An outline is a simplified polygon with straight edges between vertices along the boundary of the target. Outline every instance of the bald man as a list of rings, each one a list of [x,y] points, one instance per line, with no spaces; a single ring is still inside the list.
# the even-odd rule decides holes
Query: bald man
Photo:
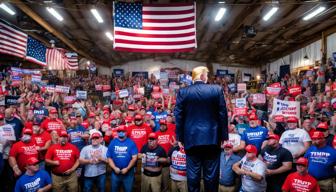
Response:
[[[187,166],[187,176],[188,192],[200,192],[201,169],[203,171],[204,187],[206,191],[214,192],[218,191],[220,157],[220,146],[221,142],[228,139],[228,122],[227,111],[224,96],[223,88],[217,85],[210,85],[206,84],[208,79],[208,68],[201,66],[193,69],[192,74],[193,85],[180,89],[178,93],[175,110],[176,124],[176,135],[180,146],[184,146],[186,152]]]

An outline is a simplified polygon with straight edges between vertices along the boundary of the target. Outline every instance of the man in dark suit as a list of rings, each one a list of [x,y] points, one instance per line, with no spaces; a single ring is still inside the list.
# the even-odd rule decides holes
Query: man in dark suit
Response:
[[[208,68],[201,66],[193,69],[192,73],[193,85],[180,89],[177,96],[177,100],[175,108],[176,128],[176,135],[180,145],[183,145],[186,151],[187,161],[187,174],[188,192],[200,192],[201,171],[203,175],[205,191],[214,192],[218,191],[220,159],[220,146],[221,142],[228,139],[228,124],[227,111],[222,87],[215,85],[210,85],[206,84],[208,77]]]

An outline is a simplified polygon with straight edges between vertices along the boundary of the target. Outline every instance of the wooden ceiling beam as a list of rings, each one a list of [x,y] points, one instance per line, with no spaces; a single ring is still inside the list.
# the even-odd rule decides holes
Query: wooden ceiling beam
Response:
[[[26,3],[20,0],[11,0],[11,2],[23,12],[30,17],[36,22],[59,39],[71,49],[81,55],[87,58],[96,62],[97,64],[104,65],[104,62],[100,61],[100,60],[93,57],[87,53],[77,47],[74,43],[52,26],[36,13],[28,6],[27,7]]]

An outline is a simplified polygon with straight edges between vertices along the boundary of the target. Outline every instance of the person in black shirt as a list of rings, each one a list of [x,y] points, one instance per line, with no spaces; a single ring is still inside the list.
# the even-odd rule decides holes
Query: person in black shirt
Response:
[[[268,142],[266,147],[261,150],[261,156],[264,162],[266,163],[267,167],[266,173],[267,177],[266,176],[267,186],[267,192],[281,192],[281,187],[287,176],[292,168],[293,157],[292,156],[289,150],[288,150],[284,148],[279,145],[279,136],[274,134],[270,134],[268,138]]]
[[[161,192],[161,183],[162,177],[161,173],[162,169],[162,164],[168,162],[167,159],[167,155],[163,148],[159,145],[158,144],[157,136],[156,133],[150,133],[148,137],[148,143],[143,146],[141,150],[141,153],[143,170],[141,182],[141,191],[144,192],[150,191],[155,192]]]

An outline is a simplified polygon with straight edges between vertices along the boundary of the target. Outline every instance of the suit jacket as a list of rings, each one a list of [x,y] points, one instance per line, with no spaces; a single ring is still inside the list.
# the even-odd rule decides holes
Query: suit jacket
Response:
[[[228,122],[227,111],[222,87],[215,85],[209,85],[199,81],[192,85],[181,89],[178,91],[174,114],[176,119],[176,134],[177,140],[183,143],[186,150],[198,146],[215,145],[219,146],[221,141],[228,140]]]

